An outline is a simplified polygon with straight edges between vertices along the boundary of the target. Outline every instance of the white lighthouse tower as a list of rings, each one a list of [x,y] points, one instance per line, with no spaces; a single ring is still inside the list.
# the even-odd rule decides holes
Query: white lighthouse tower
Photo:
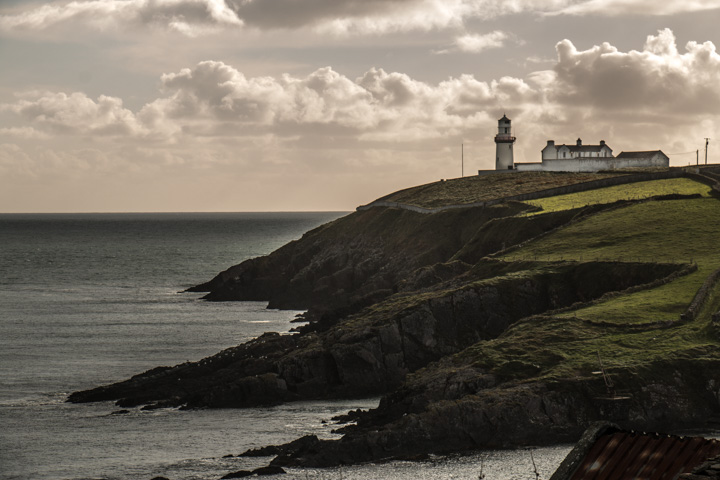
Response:
[[[494,140],[496,144],[496,171],[504,170],[505,171],[514,169],[513,145],[516,139],[512,134],[511,121],[504,114],[502,118],[498,120],[498,133],[495,137]]]

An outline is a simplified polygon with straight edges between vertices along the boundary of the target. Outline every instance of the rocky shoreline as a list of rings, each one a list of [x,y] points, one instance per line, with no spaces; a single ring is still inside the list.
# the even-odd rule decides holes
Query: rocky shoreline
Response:
[[[705,426],[720,413],[720,361],[713,346],[701,344],[659,360],[612,367],[613,391],[608,390],[606,377],[596,375],[594,357],[566,372],[561,368],[578,335],[621,336],[630,330],[624,325],[602,325],[576,318],[568,324],[566,313],[625,292],[652,288],[698,270],[682,264],[649,262],[504,260],[496,255],[594,215],[627,206],[631,201],[524,217],[515,215],[532,210],[528,205],[512,202],[485,208],[452,209],[427,215],[401,209],[375,208],[357,212],[320,227],[267,256],[249,260],[190,290],[207,293],[206,300],[267,300],[271,308],[307,309],[304,324],[292,335],[270,333],[197,362],[156,368],[125,381],[69,395],[69,402],[115,401],[119,407],[241,408],[308,399],[384,395],[377,410],[352,413],[353,424],[341,428],[343,439],[331,441],[307,437],[283,446],[247,454],[275,454],[271,465],[320,467],[477,449],[573,442],[591,422],[602,420],[621,422],[627,428],[665,430],[679,426]],[[636,326],[634,332],[673,325]],[[526,333],[543,330],[542,340]]]

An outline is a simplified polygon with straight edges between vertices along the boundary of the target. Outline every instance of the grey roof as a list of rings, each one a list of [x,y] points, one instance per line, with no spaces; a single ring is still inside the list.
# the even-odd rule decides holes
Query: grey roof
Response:
[[[660,149],[655,151],[648,151],[622,152],[618,154],[616,158],[650,158],[659,153],[665,156],[666,156]]]
[[[499,121],[503,121],[504,120],[510,122],[510,119],[506,117],[505,113],[501,119],[499,119]]]
[[[603,147],[607,147],[611,151],[613,150],[609,146],[605,145],[567,145],[563,144],[556,147],[558,149],[562,147],[566,147],[572,152],[599,152]]]

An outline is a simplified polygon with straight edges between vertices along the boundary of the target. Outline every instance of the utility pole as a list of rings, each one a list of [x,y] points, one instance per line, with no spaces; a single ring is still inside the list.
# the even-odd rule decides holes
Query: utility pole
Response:
[[[464,144],[461,143],[461,177],[464,177]]]
[[[705,138],[706,142],[705,147],[705,165],[707,165],[707,154],[708,148],[709,138]]]
[[[696,152],[696,165],[699,165],[699,149],[697,149]]]

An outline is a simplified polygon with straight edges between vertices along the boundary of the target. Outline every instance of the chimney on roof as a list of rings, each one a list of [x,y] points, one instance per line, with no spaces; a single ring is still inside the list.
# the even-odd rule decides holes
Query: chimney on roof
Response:
[[[576,142],[577,146],[581,146],[582,145],[582,141],[579,137]]]
[[[605,146],[605,142],[604,140],[600,140],[600,144],[601,148],[603,146]]]
[[[547,147],[551,147],[555,146],[554,140],[547,140]]]

